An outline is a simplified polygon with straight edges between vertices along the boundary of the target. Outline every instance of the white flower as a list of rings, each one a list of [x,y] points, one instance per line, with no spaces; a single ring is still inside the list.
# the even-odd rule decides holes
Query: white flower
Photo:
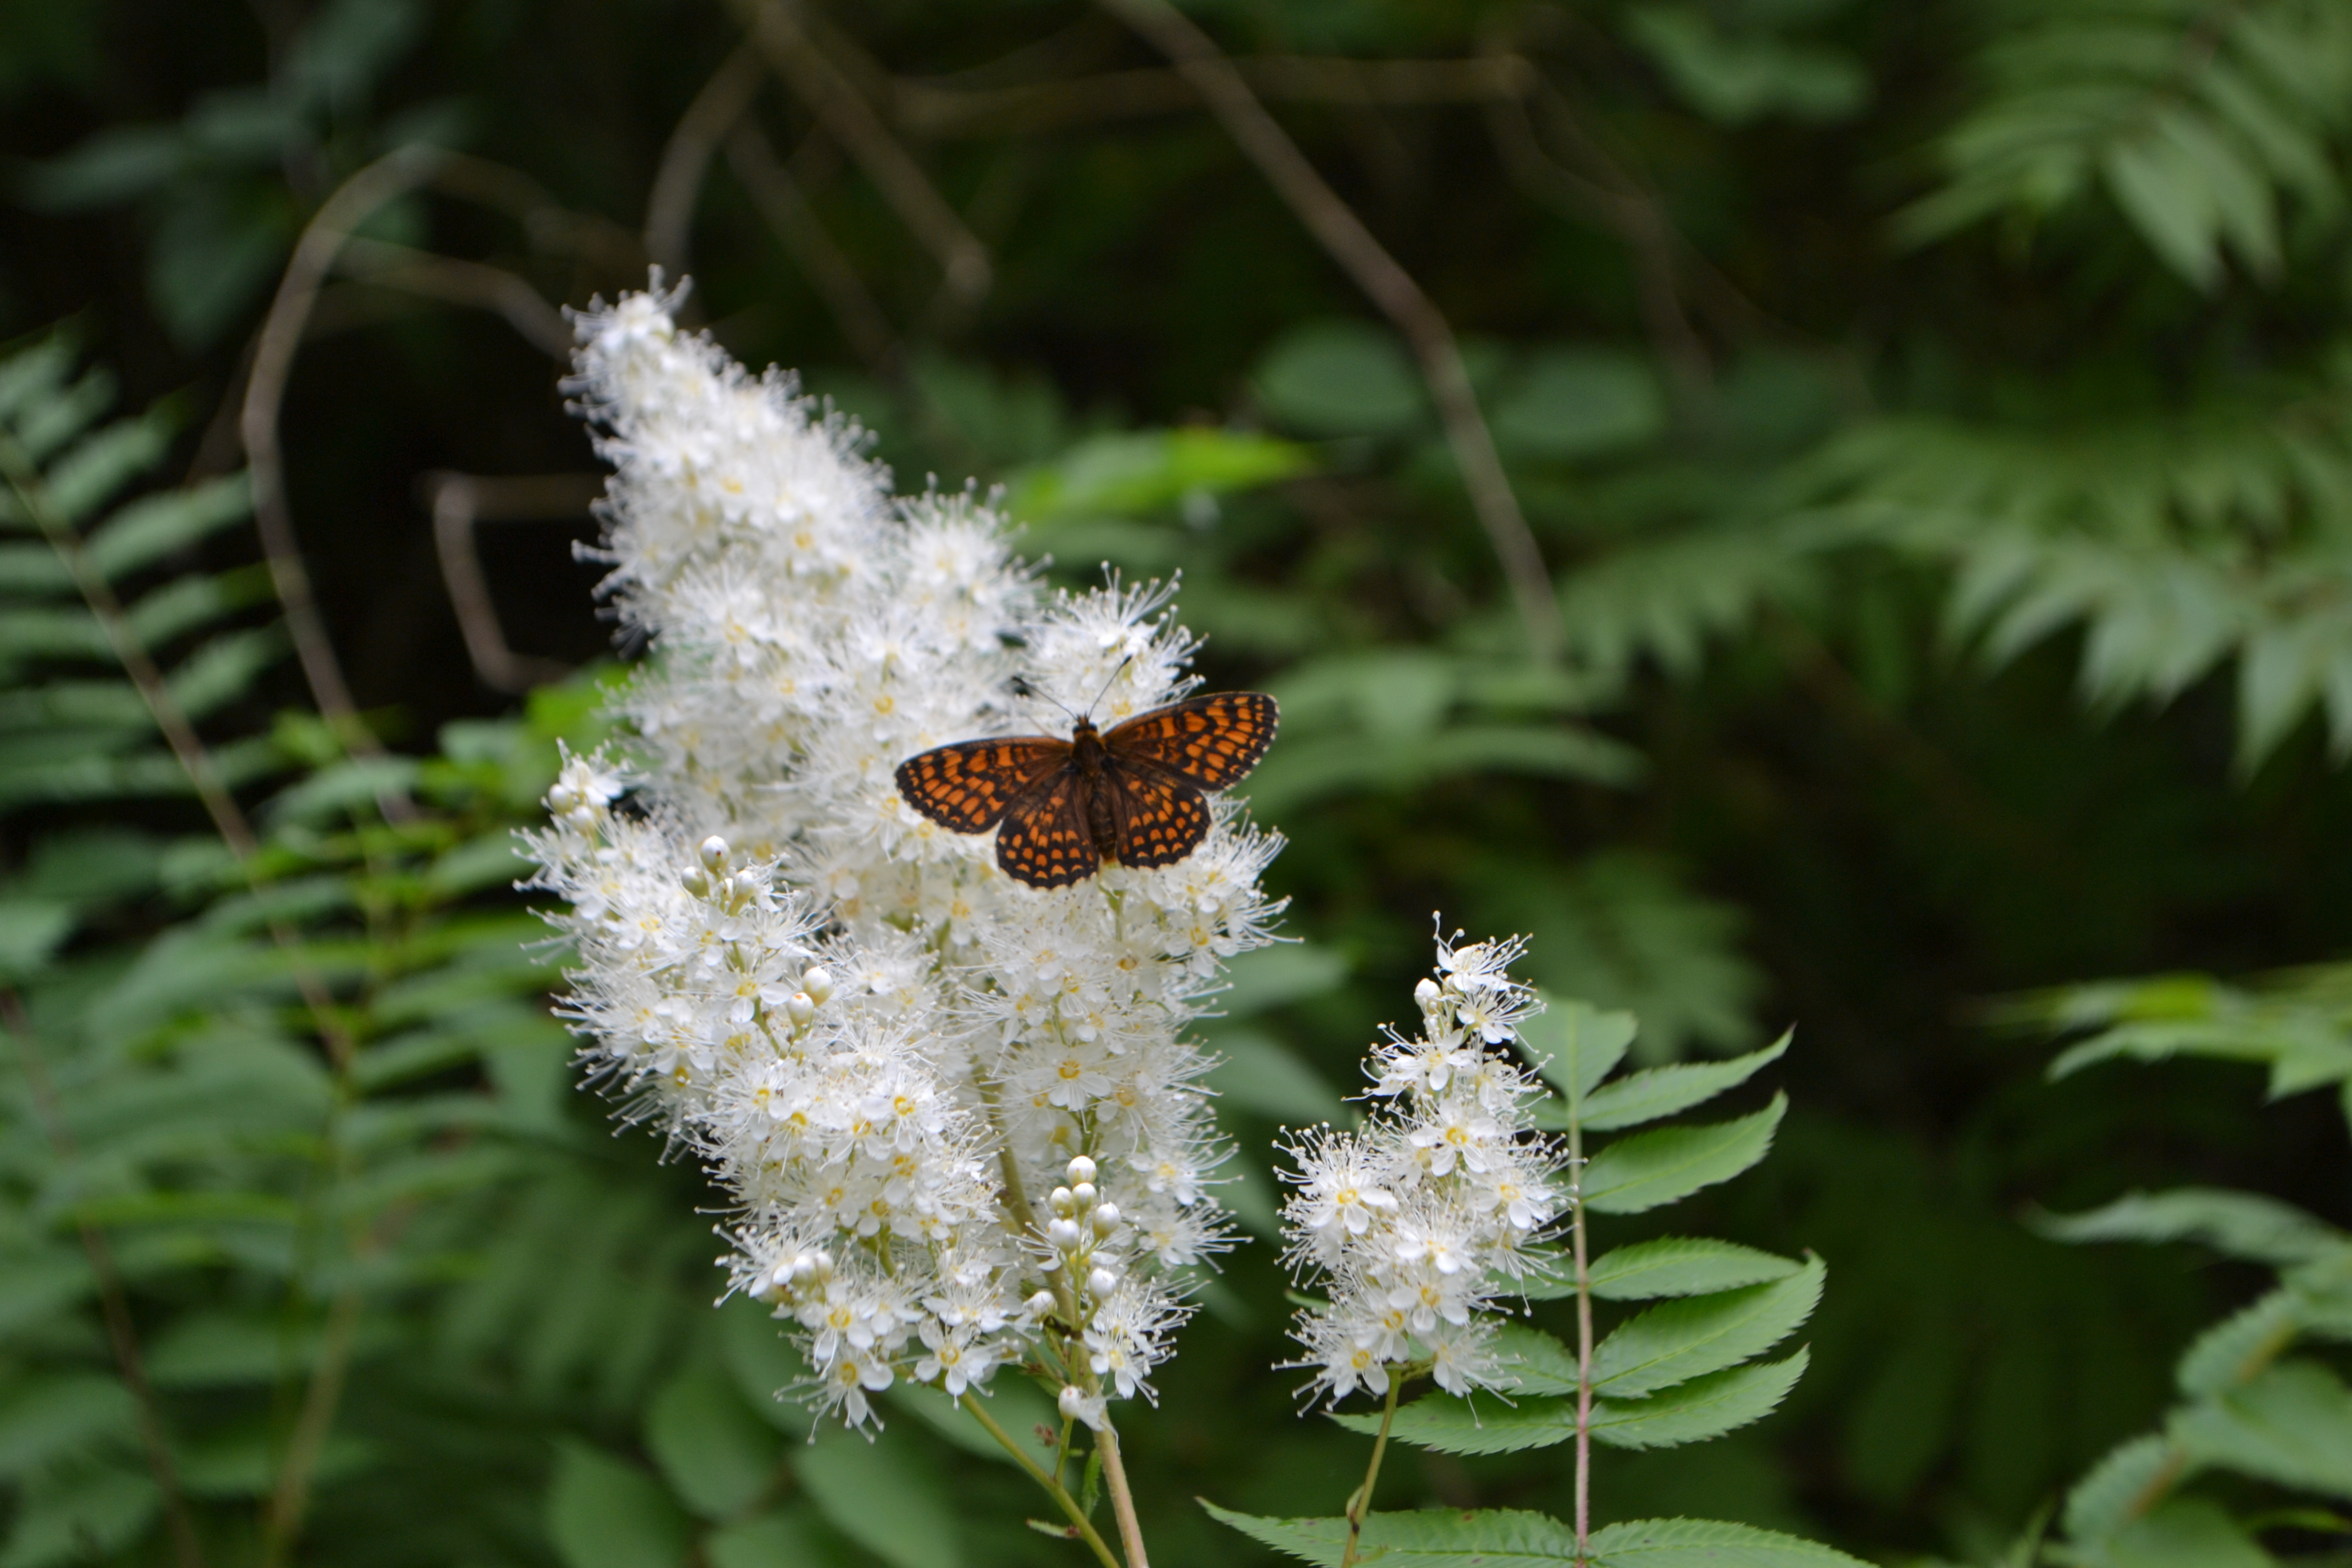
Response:
[[[1499,1050],[1536,1004],[1507,973],[1522,947],[1516,942],[1453,946],[1438,943],[1439,974],[1415,987],[1423,1033],[1411,1041],[1390,1033],[1367,1063],[1375,1110],[1358,1131],[1308,1129],[1287,1146],[1297,1167],[1285,1207],[1286,1258],[1304,1280],[1318,1278],[1328,1289],[1328,1304],[1300,1312],[1295,1331],[1313,1375],[1307,1388],[1333,1403],[1360,1388],[1379,1395],[1405,1369],[1425,1370],[1449,1393],[1507,1386],[1509,1380],[1492,1350],[1496,1300],[1532,1270],[1528,1247],[1560,1210],[1557,1150],[1528,1126],[1524,1104],[1544,1092],[1523,1067]]]
[[[1184,1312],[1184,1275],[1227,1244],[1210,1174],[1225,1154],[1198,1081],[1208,1062],[1184,1035],[1225,957],[1265,942],[1277,910],[1257,882],[1278,844],[1220,798],[1208,838],[1186,861],[1042,893],[1013,884],[994,868],[988,838],[940,830],[899,798],[894,768],[930,745],[1039,726],[1043,692],[1108,724],[1183,694],[1192,647],[1157,585],[1048,596],[1006,545],[1003,522],[971,494],[895,498],[856,426],[799,397],[786,376],[754,377],[673,320],[682,290],[635,294],[580,314],[574,395],[610,464],[604,585],[625,633],[649,650],[617,704],[630,739],[614,752],[565,759],[531,849],[578,958],[567,1006],[589,1070],[705,1163],[733,1197],[734,1279],[791,1325],[815,1372],[818,1405],[861,1424],[870,1394],[906,1375],[963,1394],[1009,1363],[1048,1361],[1080,1377],[1081,1419],[1106,1419],[1103,1394],[1142,1395]],[[1075,1154],[1091,1161],[1102,1223],[1074,1216],[1068,1263],[1008,1218],[1007,1170],[1038,1219]],[[1084,1320],[1062,1322],[1051,1281],[1098,1276]]]

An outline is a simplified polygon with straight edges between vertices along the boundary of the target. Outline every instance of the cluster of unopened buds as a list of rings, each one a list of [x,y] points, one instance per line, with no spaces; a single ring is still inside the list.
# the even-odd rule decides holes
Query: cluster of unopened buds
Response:
[[[1102,1304],[1118,1289],[1123,1275],[1108,1247],[1124,1217],[1117,1204],[1101,1195],[1095,1183],[1099,1171],[1092,1158],[1078,1154],[1066,1167],[1069,1184],[1054,1188],[1047,1200],[1051,1216],[1044,1229],[1054,1256],[1044,1265],[1048,1275],[1057,1276],[1068,1290],[1066,1299],[1051,1288],[1038,1289],[1026,1303],[1030,1317],[1043,1323],[1061,1315],[1072,1335],[1082,1335]],[[1063,1415],[1094,1424],[1101,1418],[1102,1396],[1074,1382],[1062,1388],[1057,1400]],[[1097,1378],[1118,1370],[1100,1348],[1089,1346],[1089,1368]]]

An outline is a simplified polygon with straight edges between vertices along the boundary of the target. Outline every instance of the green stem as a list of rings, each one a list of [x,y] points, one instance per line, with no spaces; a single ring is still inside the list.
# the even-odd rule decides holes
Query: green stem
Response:
[[[1572,1111],[1569,1127],[1572,1249],[1578,1318],[1578,1393],[1575,1459],[1575,1563],[1580,1568],[1589,1563],[1591,1442],[1592,1392],[1593,1324],[1589,1275],[1586,1215],[1581,1191],[1583,1166],[1580,1120]]]
[[[995,1439],[1068,1516],[1075,1530],[1106,1568],[1122,1568],[1117,1557],[1066,1489],[1043,1468],[984,1409],[979,1396],[969,1394],[961,1402]]]
[[[1363,1482],[1347,1511],[1349,1526],[1340,1568],[1353,1568],[1363,1524],[1369,1515],[1403,1378],[1402,1367],[1390,1379],[1381,1424]]]

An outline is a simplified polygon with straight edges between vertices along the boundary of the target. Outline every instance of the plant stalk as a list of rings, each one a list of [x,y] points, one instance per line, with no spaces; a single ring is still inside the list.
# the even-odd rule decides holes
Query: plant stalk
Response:
[[[1593,1341],[1592,1308],[1589,1277],[1586,1213],[1581,1192],[1583,1163],[1580,1121],[1572,1113],[1569,1127],[1570,1196],[1578,1323],[1578,1396],[1575,1447],[1574,1516],[1576,1564],[1580,1568],[1589,1563],[1591,1454]]]
[[[1403,1378],[1401,1368],[1390,1380],[1381,1424],[1363,1483],[1347,1510],[1349,1525],[1340,1568],[1353,1568],[1364,1521],[1369,1516]]]
[[[1118,1560],[1065,1487],[1046,1471],[989,1415],[977,1395],[968,1395],[961,1402],[990,1434],[1060,1507],[1070,1520],[1075,1530],[1106,1568],[1121,1568]]]
[[[1112,1502],[1128,1568],[1150,1568],[1115,1428],[1106,1414],[1103,1426],[1097,1436],[1097,1450],[1102,1454],[1104,1480]]]

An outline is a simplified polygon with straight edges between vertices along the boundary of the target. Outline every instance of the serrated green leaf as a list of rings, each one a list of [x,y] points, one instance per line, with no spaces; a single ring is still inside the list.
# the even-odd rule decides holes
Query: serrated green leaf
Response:
[[[154,1482],[142,1472],[107,1466],[87,1470],[72,1470],[25,1486],[0,1563],[8,1568],[43,1568],[89,1561],[93,1556],[112,1557],[135,1542],[150,1525],[161,1500]]]
[[[1470,1568],[1502,1563],[1569,1563],[1575,1555],[1574,1531],[1558,1520],[1529,1511],[1500,1510],[1428,1510],[1406,1512],[1374,1512],[1366,1519],[1357,1561],[1393,1568]],[[1242,1514],[1203,1500],[1202,1507],[1214,1518],[1253,1538],[1322,1568],[1337,1568],[1343,1554],[1347,1526],[1345,1519],[1275,1519]]]
[[[959,1568],[962,1554],[954,1512],[942,1482],[918,1450],[908,1445],[876,1442],[841,1431],[829,1431],[795,1453],[793,1461],[800,1482],[831,1525],[895,1568]]]
[[[1801,1325],[1818,1304],[1825,1279],[1825,1265],[1816,1257],[1788,1279],[1714,1295],[1679,1300],[1651,1309],[1620,1325],[1594,1349],[1593,1367],[1594,1390],[1618,1398],[1643,1394],[1737,1364],[1777,1344]]]
[[[2168,1429],[2175,1444],[2196,1461],[2291,1487],[2317,1490],[2352,1500],[2352,1392],[2323,1365],[2301,1360],[2275,1363],[2247,1384],[2172,1415]]]
[[[1466,1399],[1444,1393],[1433,1393],[1398,1408],[1390,1426],[1392,1439],[1441,1453],[1468,1456],[1516,1452],[1558,1445],[1573,1438],[1576,1429],[1576,1401],[1571,1397],[1512,1395],[1509,1404],[1496,1394],[1481,1394]],[[1334,1415],[1336,1423],[1365,1436],[1379,1431],[1381,1416],[1370,1413]]]
[[[1513,1395],[1571,1394],[1578,1386],[1578,1367],[1575,1351],[1553,1336],[1522,1324],[1507,1323],[1501,1327],[1493,1349],[1503,1368],[1516,1380],[1507,1391]]]
[[[743,1401],[726,1374],[715,1366],[697,1363],[680,1370],[656,1391],[645,1415],[645,1443],[674,1493],[705,1520],[724,1521],[740,1513],[775,1483],[785,1449],[784,1440]]]
[[[2200,1334],[2181,1357],[2175,1380],[2183,1393],[2194,1398],[2215,1394],[2249,1381],[2292,1344],[2303,1327],[2302,1300],[2295,1291],[2283,1289],[2272,1292]]]
[[[545,1504],[548,1532],[565,1568],[680,1568],[691,1542],[691,1528],[684,1512],[656,1479],[638,1468],[574,1440],[559,1445],[555,1472]]]
[[[2275,1560],[2215,1504],[2200,1499],[2172,1499],[2123,1527],[2107,1542],[2103,1561],[2112,1568],[2273,1568]]]
[[[1715,1239],[1668,1237],[1612,1249],[1589,1265],[1589,1285],[1594,1296],[1611,1300],[1639,1300],[1703,1295],[1783,1279],[1803,1267],[1797,1261],[1750,1247]]]
[[[246,475],[236,473],[181,489],[163,491],[128,502],[89,535],[84,547],[90,563],[110,580],[155,563],[166,556],[194,545],[222,528],[245,517],[250,509],[250,493]]]
[[[1630,1012],[1603,1013],[1579,1000],[1547,998],[1545,1010],[1523,1022],[1518,1034],[1519,1047],[1549,1084],[1570,1104],[1580,1104],[1623,1058],[1637,1032],[1638,1023]]]
[[[37,1379],[14,1390],[0,1406],[0,1478],[17,1479],[33,1469],[77,1457],[97,1446],[129,1439],[132,1429],[132,1400],[117,1378],[92,1373],[68,1373]]]
[[[1810,1364],[1809,1350],[1803,1347],[1780,1361],[1733,1367],[1692,1380],[1643,1399],[1597,1401],[1592,1431],[1593,1440],[1613,1447],[1633,1449],[1662,1448],[1710,1439],[1760,1419],[1777,1408]]]
[[[1785,1094],[1776,1094],[1769,1106],[1749,1116],[1721,1123],[1656,1130],[1617,1139],[1594,1157],[1583,1173],[1581,1185],[1585,1205],[1595,1212],[1619,1214],[1641,1213],[1672,1203],[1701,1188],[1731,1179],[1763,1159],[1788,1104]]]
[[[2297,1208],[2266,1196],[2226,1190],[2188,1187],[2154,1194],[2132,1193],[2097,1209],[2077,1215],[2038,1216],[2034,1228],[2055,1239],[2070,1242],[2124,1240],[2148,1242],[2195,1241],[2230,1257],[2282,1267],[2307,1262],[2352,1247],[2352,1237]]]
[[[1591,1547],[1595,1568],[1865,1568],[1859,1560],[1827,1546],[1776,1531],[1727,1522],[1677,1519],[1634,1521],[1610,1526],[1591,1535]]]
[[[1600,1087],[1587,1096],[1580,1114],[1586,1131],[1610,1131],[1659,1120],[1700,1103],[1743,1082],[1785,1053],[1792,1036],[1787,1033],[1762,1050],[1721,1062],[1679,1064],[1641,1070]]]

